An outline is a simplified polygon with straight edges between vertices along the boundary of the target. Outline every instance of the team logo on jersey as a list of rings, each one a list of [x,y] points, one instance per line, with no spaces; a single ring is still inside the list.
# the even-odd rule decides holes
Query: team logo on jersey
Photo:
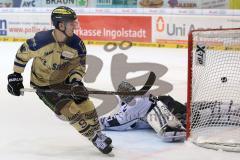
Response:
[[[73,58],[75,54],[71,52],[67,51],[63,51],[61,54],[61,58],[66,59],[72,59]]]
[[[65,62],[62,64],[53,63],[52,68],[50,69],[55,70],[62,70],[66,67],[69,66],[70,62]]]
[[[20,48],[20,52],[26,52],[28,49],[26,44],[22,44],[22,46]]]

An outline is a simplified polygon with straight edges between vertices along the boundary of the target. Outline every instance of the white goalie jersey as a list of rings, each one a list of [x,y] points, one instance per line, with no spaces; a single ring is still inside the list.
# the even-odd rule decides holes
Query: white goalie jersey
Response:
[[[144,95],[146,96],[136,97],[128,103],[120,102],[119,107],[119,111],[113,115],[100,117],[100,123],[103,130],[126,131],[126,130],[135,129],[153,128],[161,138],[165,141],[177,141],[185,139],[185,130],[180,122],[167,108],[164,103],[158,100],[157,97],[150,95]]]

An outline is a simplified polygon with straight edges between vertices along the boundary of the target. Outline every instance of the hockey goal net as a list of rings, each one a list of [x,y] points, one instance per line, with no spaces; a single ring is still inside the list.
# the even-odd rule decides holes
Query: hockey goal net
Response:
[[[211,30],[195,30],[189,33],[188,64],[188,80],[187,125],[187,138],[195,144],[204,147],[218,150],[219,149],[227,151],[233,151],[240,152],[240,29],[213,29]]]

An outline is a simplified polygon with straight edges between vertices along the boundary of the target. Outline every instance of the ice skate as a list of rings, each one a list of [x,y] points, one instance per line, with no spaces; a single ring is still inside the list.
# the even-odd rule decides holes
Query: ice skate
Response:
[[[112,151],[112,147],[113,148],[111,144],[112,142],[111,138],[107,137],[107,136],[100,132],[98,132],[92,140],[93,144],[104,154],[108,154]]]

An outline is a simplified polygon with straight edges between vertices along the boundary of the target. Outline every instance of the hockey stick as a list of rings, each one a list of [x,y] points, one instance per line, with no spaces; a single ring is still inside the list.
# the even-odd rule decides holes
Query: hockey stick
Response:
[[[156,77],[155,73],[154,72],[150,72],[149,76],[146,82],[143,87],[139,90],[138,91],[124,92],[108,91],[90,90],[87,91],[89,95],[90,94],[96,94],[113,95],[143,95],[148,92],[153,85],[155,81]],[[26,88],[22,88],[24,89],[20,89],[20,94],[23,95],[24,95],[24,92],[36,92],[53,93],[59,93],[63,95],[72,95],[74,91],[70,90],[52,89],[40,89]],[[81,91],[78,91],[77,94],[81,93]],[[82,93],[85,93],[85,91],[82,91]],[[80,94],[79,96],[81,96]]]

